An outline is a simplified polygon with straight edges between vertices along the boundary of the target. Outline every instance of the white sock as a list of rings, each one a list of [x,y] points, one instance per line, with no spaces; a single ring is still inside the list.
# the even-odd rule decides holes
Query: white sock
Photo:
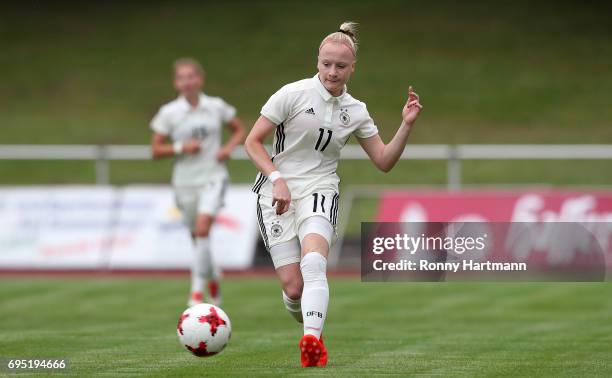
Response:
[[[209,244],[209,237],[197,237],[194,244],[194,258],[191,269],[191,292],[203,292],[206,281],[212,277],[213,268],[212,265],[212,259],[210,255]]]
[[[311,334],[320,339],[327,311],[329,296],[329,291],[326,273],[327,260],[320,253],[314,252],[308,252],[302,259],[300,264],[304,285],[301,301],[304,326],[304,334]]]
[[[300,323],[303,323],[303,319],[301,305],[301,299],[294,300],[288,297],[283,290],[283,301],[287,310],[294,319]]]

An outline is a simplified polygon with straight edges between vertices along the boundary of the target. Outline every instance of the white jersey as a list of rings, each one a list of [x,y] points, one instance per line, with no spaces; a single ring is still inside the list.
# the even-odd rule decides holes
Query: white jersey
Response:
[[[316,75],[312,78],[302,80],[284,86],[271,97],[261,110],[261,114],[277,125],[274,141],[272,161],[287,183],[293,198],[298,199],[310,195],[313,191],[330,190],[337,193],[339,181],[336,171],[341,149],[352,135],[358,138],[367,138],[377,134],[378,130],[368,112],[365,104],[355,99],[344,90],[343,94],[337,97],[330,95]],[[259,173],[253,187],[254,192],[264,196],[272,196],[272,186],[267,177]]]
[[[177,157],[173,168],[172,185],[177,186],[197,186],[202,185],[213,179],[227,176],[227,171],[224,163],[218,161],[216,156],[221,146],[223,124],[231,120],[236,114],[235,108],[225,102],[221,98],[208,96],[200,93],[198,104],[194,109],[183,96],[162,106],[151,122],[150,127],[156,132],[167,136],[174,142],[196,138],[201,140],[200,150],[199,154],[183,154]]]

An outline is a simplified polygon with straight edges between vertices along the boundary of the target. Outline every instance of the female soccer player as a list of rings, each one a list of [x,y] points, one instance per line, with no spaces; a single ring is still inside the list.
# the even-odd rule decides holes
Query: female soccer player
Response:
[[[221,98],[208,96],[202,92],[204,81],[204,72],[201,66],[195,59],[183,58],[174,62],[174,87],[179,94],[178,98],[162,106],[149,125],[153,131],[152,144],[153,158],[176,157],[172,179],[177,205],[182,212],[186,224],[190,229],[194,246],[194,258],[191,271],[191,292],[188,303],[191,306],[202,302],[204,286],[208,283],[208,303],[220,304],[219,274],[213,262],[210,249],[209,234],[216,214],[223,204],[223,199],[228,180],[228,173],[224,163],[230,156],[235,147],[244,141],[245,132],[241,120],[237,117],[235,108],[225,102]],[[231,130],[231,137],[225,145],[221,146],[223,124]]]
[[[336,170],[341,150],[351,135],[355,136],[376,167],[385,172],[393,168],[404,149],[409,134],[422,108],[418,95],[409,87],[408,100],[402,111],[403,120],[391,142],[385,145],[378,134],[377,129],[364,104],[348,94],[345,86],[355,69],[357,46],[356,23],[344,22],[339,30],[325,37],[319,47],[317,76],[286,85],[273,95],[263,107],[260,116],[247,138],[245,148],[259,172],[252,190],[258,194],[257,211],[262,237],[270,253],[283,290],[283,300],[287,309],[299,322],[303,322],[304,335],[300,341],[301,360],[302,366],[326,366],[327,354],[321,335],[327,310],[329,294],[326,274],[327,256],[334,240],[339,198],[338,188],[339,180]],[[263,145],[264,140],[274,129],[274,157],[270,157]]]

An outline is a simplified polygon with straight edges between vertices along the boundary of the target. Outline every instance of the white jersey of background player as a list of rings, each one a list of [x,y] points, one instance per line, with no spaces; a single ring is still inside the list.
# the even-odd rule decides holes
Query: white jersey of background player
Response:
[[[258,194],[257,211],[262,237],[270,253],[283,290],[283,300],[287,309],[299,322],[303,322],[304,334],[299,344],[302,366],[326,366],[327,354],[321,335],[327,311],[329,293],[326,275],[327,257],[335,235],[335,224],[338,208],[338,178],[336,169],[341,149],[353,134],[376,166],[386,173],[395,165],[404,149],[410,131],[422,108],[418,95],[409,87],[408,100],[402,111],[403,121],[389,144],[383,143],[365,105],[348,94],[345,85],[355,68],[356,52],[356,23],[343,23],[339,30],[326,36],[319,46],[318,73],[312,78],[288,84],[275,93],[263,107],[260,116],[246,140],[245,147],[251,159],[260,172],[252,189]],[[263,142],[275,130],[272,158],[264,148]]]
[[[184,220],[191,232],[194,243],[194,258],[191,271],[191,291],[189,299],[189,306],[202,302],[204,286],[208,287],[208,302],[215,304],[220,303],[219,276],[210,251],[209,234],[216,214],[223,204],[223,198],[228,182],[228,174],[224,163],[230,156],[235,147],[243,141],[245,133],[240,120],[235,116],[236,110],[220,98],[203,95],[204,71],[196,60],[189,58],[181,58],[174,63],[174,85],[179,95],[177,99],[161,107],[151,122],[153,132],[152,145],[153,158],[176,156],[172,179],[177,205],[183,214]],[[228,142],[222,147],[222,127],[228,125],[232,135]]]

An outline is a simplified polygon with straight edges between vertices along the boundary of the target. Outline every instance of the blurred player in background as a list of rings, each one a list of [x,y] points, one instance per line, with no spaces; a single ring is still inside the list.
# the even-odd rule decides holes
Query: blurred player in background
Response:
[[[191,232],[194,248],[194,258],[191,271],[191,291],[188,302],[189,306],[202,303],[204,286],[208,289],[208,302],[216,305],[220,304],[219,269],[215,266],[210,248],[210,231],[218,211],[223,205],[223,201],[229,178],[225,163],[235,148],[244,141],[245,132],[242,123],[236,115],[236,109],[220,98],[208,96],[202,92],[204,81],[204,72],[199,62],[190,58],[182,58],[174,62],[174,87],[179,94],[178,98],[162,106],[149,125],[153,131],[152,144],[153,158],[176,157],[172,178],[178,208],[182,211],[185,222]],[[231,132],[231,136],[227,143],[222,146],[222,130],[225,124]]]
[[[391,142],[385,145],[378,134],[378,130],[367,110],[366,105],[348,94],[345,86],[355,68],[357,44],[355,23],[347,22],[342,24],[339,30],[326,36],[320,44],[317,67],[319,73],[311,78],[288,84],[275,93],[262,108],[260,117],[256,122],[245,143],[246,150],[259,171],[253,190],[258,193],[257,214],[263,239],[270,253],[283,290],[283,300],[287,309],[299,322],[303,322],[304,334],[299,344],[302,366],[326,366],[327,352],[322,340],[322,331],[328,307],[329,292],[326,274],[327,258],[330,248],[336,237],[335,229],[339,199],[339,178],[336,171],[341,149],[347,142],[351,135],[355,136],[377,168],[386,172],[392,169],[403,151],[411,129],[422,108],[418,96],[410,86],[407,101],[402,112],[403,120]],[[275,129],[274,155],[271,159],[262,142]]]

